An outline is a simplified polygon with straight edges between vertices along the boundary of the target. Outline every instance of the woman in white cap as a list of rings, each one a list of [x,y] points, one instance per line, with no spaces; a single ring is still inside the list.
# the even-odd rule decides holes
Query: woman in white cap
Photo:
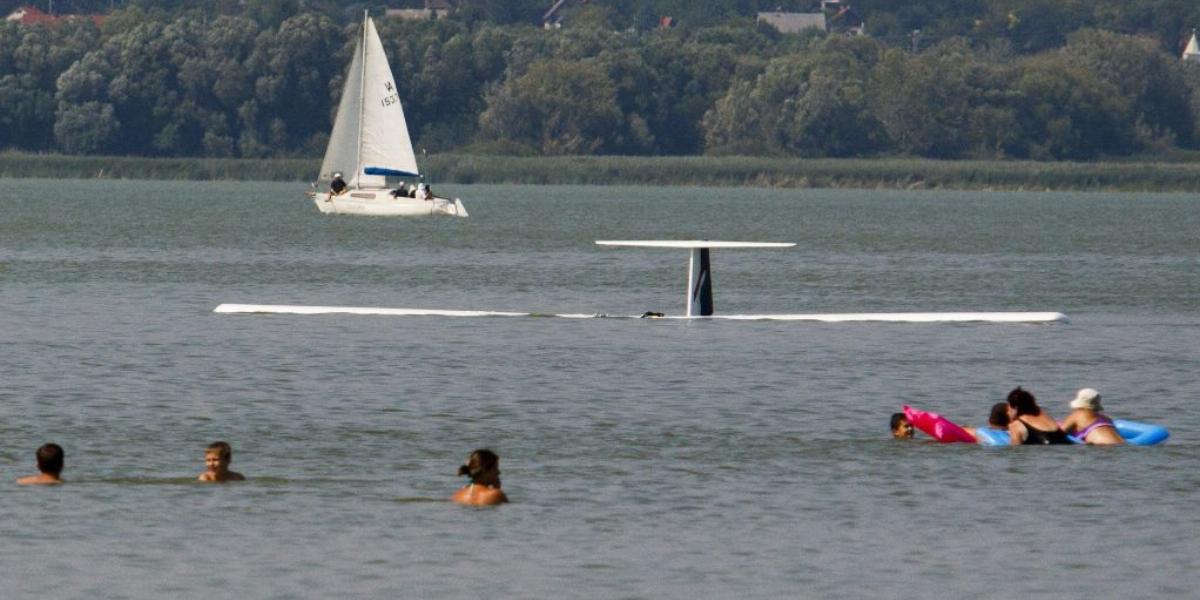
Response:
[[[1103,409],[1099,392],[1092,388],[1084,388],[1079,390],[1069,405],[1072,411],[1061,423],[1062,428],[1070,434],[1088,444],[1103,445],[1123,444],[1125,441],[1116,429],[1111,418],[1101,412]]]

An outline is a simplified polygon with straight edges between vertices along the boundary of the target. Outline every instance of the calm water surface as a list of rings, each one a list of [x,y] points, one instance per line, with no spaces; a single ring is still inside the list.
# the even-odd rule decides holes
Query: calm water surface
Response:
[[[1200,527],[1200,415],[1200,199],[1177,195],[483,186],[441,187],[464,198],[472,218],[411,220],[321,217],[293,184],[5,180],[0,192],[0,476],[9,481],[33,471],[33,449],[47,440],[66,446],[68,484],[52,490],[0,485],[0,597],[212,598],[475,597],[587,598],[974,597],[1193,597],[1200,593],[1200,560],[1191,537]],[[715,252],[716,310],[723,313],[1035,310],[1065,311],[1071,322],[1051,325],[939,325],[324,316],[216,315],[220,302],[443,308],[624,314],[682,311],[685,251],[601,248],[593,240],[654,238],[795,241],[793,250]],[[886,418],[906,402],[974,425],[1018,383],[1034,391],[1056,417],[1078,386],[1097,387],[1114,415],[1166,424],[1173,437],[1159,448],[994,448],[891,442]],[[467,510],[443,501],[461,483],[454,471],[473,447],[499,452],[510,506]],[[194,483],[207,442],[228,439],[246,484],[211,487]]]

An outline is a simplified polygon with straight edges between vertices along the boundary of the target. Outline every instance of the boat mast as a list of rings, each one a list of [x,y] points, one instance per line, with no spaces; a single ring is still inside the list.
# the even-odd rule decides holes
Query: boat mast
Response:
[[[366,82],[365,75],[367,54],[367,27],[369,19],[369,14],[368,9],[364,9],[364,19],[362,29],[362,37],[360,41],[361,62],[360,69],[360,105],[358,123],[358,130],[355,169],[355,173],[354,178],[358,188],[361,189],[363,185],[359,181],[362,171],[361,155],[362,151],[363,135],[363,115],[365,111],[365,88]]]

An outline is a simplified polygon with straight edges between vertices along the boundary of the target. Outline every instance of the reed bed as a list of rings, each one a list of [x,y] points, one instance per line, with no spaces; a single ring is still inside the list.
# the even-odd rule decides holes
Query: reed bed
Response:
[[[517,157],[456,154],[431,155],[423,164],[429,181],[436,183],[510,183],[515,184],[748,186],[752,187],[1010,190],[1097,190],[1167,192],[1200,192],[1200,161],[1048,162],[1016,161],[946,161],[898,158],[858,159],[806,159],[755,157],[645,157],[619,156]],[[0,177],[206,180],[311,181],[321,164],[315,159],[158,158],[49,155],[5,152],[0,153]]]

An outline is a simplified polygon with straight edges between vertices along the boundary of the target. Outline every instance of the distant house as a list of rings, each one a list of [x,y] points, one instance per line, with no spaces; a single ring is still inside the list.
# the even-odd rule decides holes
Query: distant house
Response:
[[[420,9],[386,9],[385,14],[385,18],[395,18],[405,20],[420,20],[441,19],[453,12],[454,7],[449,0],[425,0],[424,8]]]
[[[42,25],[53,27],[68,21],[80,19],[91,19],[96,26],[100,26],[106,18],[102,15],[51,15],[31,6],[22,6],[5,17],[6,22],[15,22],[21,26]]]
[[[830,31],[832,32],[850,35],[864,35],[865,27],[865,22],[861,15],[849,5],[839,7],[829,15],[827,22]]]
[[[1196,61],[1200,62],[1200,44],[1198,44],[1196,32],[1194,31],[1182,55],[1182,60],[1187,61]]]
[[[847,4],[843,5],[840,0],[822,0],[819,12],[805,13],[783,12],[758,12],[757,20],[771,25],[783,33],[798,33],[808,29],[812,29],[850,35],[864,35],[865,22],[859,13]]]
[[[826,31],[826,15],[822,13],[762,12],[758,12],[757,21],[771,25],[783,33],[797,33],[809,29],[817,29],[821,31]]]

